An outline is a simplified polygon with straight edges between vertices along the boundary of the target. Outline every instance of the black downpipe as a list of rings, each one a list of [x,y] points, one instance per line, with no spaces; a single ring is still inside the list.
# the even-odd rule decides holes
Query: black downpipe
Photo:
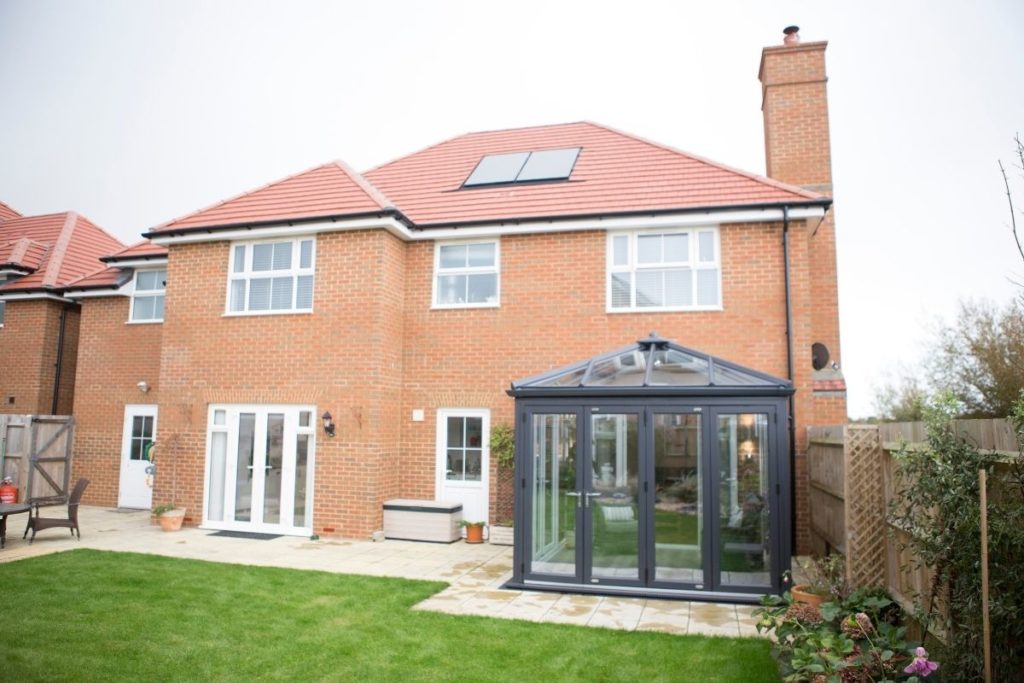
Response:
[[[787,354],[787,378],[794,383],[794,370],[792,328],[792,316],[789,249],[789,227],[788,206],[783,206],[783,238],[782,242],[784,262],[785,303]],[[796,491],[795,406],[795,394],[788,397],[788,430],[789,436],[791,527],[791,553],[796,550],[796,530],[797,526],[796,511]]]
[[[51,411],[51,415],[57,415],[60,384],[60,380],[62,371],[66,322],[67,313],[69,304],[65,304],[61,312],[56,363]]]

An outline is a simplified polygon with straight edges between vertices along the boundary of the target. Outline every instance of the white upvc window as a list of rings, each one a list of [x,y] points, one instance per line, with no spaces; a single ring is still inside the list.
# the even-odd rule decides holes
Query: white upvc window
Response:
[[[500,303],[500,248],[497,240],[466,242],[440,242],[435,245],[433,292],[433,307],[440,308],[498,307]]]
[[[719,231],[715,228],[622,232],[609,233],[607,244],[607,308],[608,312],[631,311],[665,311],[718,310],[722,309],[720,248]]]
[[[166,269],[159,270],[136,270],[133,279],[133,292],[131,298],[129,322],[136,323],[152,323],[163,322],[164,312],[166,281]]]
[[[231,245],[227,299],[227,315],[257,315],[302,312],[311,312],[313,305],[313,289],[315,254],[315,240],[311,237],[295,239],[251,242],[236,242]]]

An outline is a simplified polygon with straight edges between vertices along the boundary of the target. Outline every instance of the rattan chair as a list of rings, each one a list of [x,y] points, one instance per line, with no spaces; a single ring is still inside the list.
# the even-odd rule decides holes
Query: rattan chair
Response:
[[[73,537],[77,533],[79,541],[81,537],[78,521],[78,507],[84,491],[89,484],[89,480],[81,477],[77,482],[68,501],[68,511],[67,518],[46,518],[40,517],[40,503],[36,502],[34,514],[30,512],[30,517],[23,539],[31,529],[32,535],[29,541],[30,545],[38,531],[50,528],[69,528]]]

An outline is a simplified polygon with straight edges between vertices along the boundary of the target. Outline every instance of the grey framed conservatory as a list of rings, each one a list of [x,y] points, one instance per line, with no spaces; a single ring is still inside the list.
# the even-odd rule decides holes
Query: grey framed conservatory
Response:
[[[627,347],[512,384],[508,393],[516,399],[515,530],[513,587],[743,602],[754,602],[759,594],[782,591],[782,577],[790,563],[790,472],[786,404],[794,391],[792,383],[677,345],[654,334]]]

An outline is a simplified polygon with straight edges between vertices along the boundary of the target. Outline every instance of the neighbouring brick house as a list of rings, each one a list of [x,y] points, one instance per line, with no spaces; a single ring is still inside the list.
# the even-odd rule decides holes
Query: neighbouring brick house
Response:
[[[87,502],[146,507],[152,501],[143,481],[145,443],[155,437],[158,472],[152,500],[188,506],[188,522],[210,528],[364,537],[381,527],[383,501],[395,498],[460,501],[467,519],[517,519],[516,581],[617,590],[728,597],[779,586],[792,546],[806,548],[806,427],[845,419],[845,384],[823,350],[840,357],[824,42],[800,44],[794,36],[764,52],[760,69],[769,178],[747,173],[591,122],[461,135],[361,174],[331,162],[156,227],[144,242],[107,257],[108,267],[71,284],[66,295],[82,302],[75,468],[92,479]],[[488,434],[498,424],[516,425],[517,463],[514,475],[489,458]]]
[[[79,324],[79,306],[63,296],[63,287],[101,265],[99,257],[123,247],[119,241],[81,215],[71,212],[34,216],[24,216],[0,202],[0,413],[43,414],[70,414],[74,398]]]

